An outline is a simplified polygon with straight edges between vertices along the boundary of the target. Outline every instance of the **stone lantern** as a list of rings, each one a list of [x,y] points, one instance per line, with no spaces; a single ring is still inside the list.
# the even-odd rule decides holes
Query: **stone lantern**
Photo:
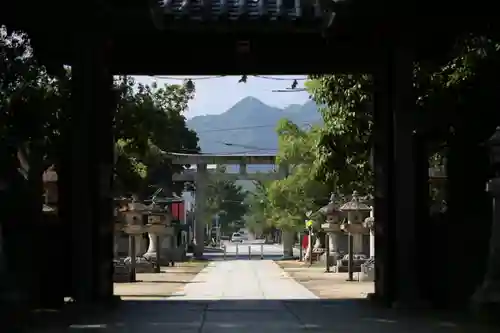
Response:
[[[149,245],[144,257],[152,261],[156,262],[156,272],[160,272],[160,266],[162,262],[162,238],[168,234],[169,228],[171,223],[171,219],[170,215],[168,211],[154,203],[153,203],[148,207],[147,214],[147,218],[148,224],[146,225],[146,229],[148,233],[149,241]]]
[[[373,207],[371,207],[370,214],[370,216],[365,219],[363,223],[364,227],[368,229],[370,233],[370,258],[374,259],[375,255],[375,224],[374,211]]]
[[[129,265],[130,269],[130,282],[135,281],[136,272],[152,272],[153,268],[152,264],[144,258],[140,256],[141,252],[142,235],[146,232],[146,229],[142,222],[143,218],[143,214],[145,207],[142,203],[132,202],[127,205],[127,209],[122,212],[125,222],[123,230],[129,237],[129,257],[125,259],[125,263]]]
[[[341,227],[342,230],[352,235],[353,243],[353,250],[354,254],[359,254],[363,252],[363,235],[370,231],[363,224],[363,215],[371,211],[371,207],[361,202],[360,202],[358,194],[355,190],[352,195],[352,199],[348,202],[341,206],[339,210],[343,212],[347,212],[347,224],[343,224]]]
[[[338,239],[339,235],[342,231],[340,225],[340,218],[341,212],[337,208],[335,202],[335,197],[333,193],[330,198],[330,202],[325,206],[318,210],[322,215],[326,216],[326,221],[320,227],[327,233],[328,241],[328,251],[334,253],[338,252]]]
[[[341,206],[339,210],[343,212],[347,212],[347,224],[342,224],[341,229],[348,234],[349,253],[348,254],[348,281],[353,281],[354,255],[362,253],[363,241],[363,234],[367,233],[368,229],[363,224],[363,215],[370,211],[371,207],[361,202],[360,202],[358,194],[355,190],[352,195],[352,200]]]
[[[494,173],[493,178],[489,180],[486,186],[486,190],[490,193],[493,198],[492,211],[493,209],[490,242],[490,247],[487,270],[481,285],[472,297],[473,306],[486,315],[497,315],[500,307],[500,215],[500,127],[497,127],[495,132],[489,140],[490,156],[490,160]]]

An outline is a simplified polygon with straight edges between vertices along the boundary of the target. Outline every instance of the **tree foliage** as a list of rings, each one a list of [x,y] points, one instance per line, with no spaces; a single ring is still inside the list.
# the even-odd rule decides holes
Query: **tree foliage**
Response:
[[[442,152],[448,138],[460,128],[466,128],[480,136],[492,132],[484,129],[492,126],[491,117],[468,117],[467,113],[482,106],[498,104],[497,99],[498,83],[494,76],[500,65],[498,54],[500,45],[488,38],[468,35],[459,39],[444,63],[423,62],[414,64],[414,82],[416,101],[416,130],[433,139],[430,163],[443,164]],[[336,192],[341,195],[347,195],[356,190],[364,194],[372,192],[372,171],[369,163],[372,129],[372,98],[373,84],[371,75],[361,74],[337,74],[329,75],[311,76],[306,86],[312,97],[320,107],[325,126],[322,128],[315,163],[318,178],[331,183]],[[489,111],[481,109],[484,115]]]
[[[362,193],[369,193],[371,189],[371,168],[369,164],[370,145],[370,139],[372,127],[371,106],[372,101],[371,97],[372,81],[370,75],[340,74],[319,76],[305,84],[312,97],[319,106],[325,125],[320,129],[314,164],[318,178],[328,182],[334,191],[341,195],[350,195],[354,189]]]
[[[330,191],[336,193],[338,198],[347,197],[355,190],[363,194],[371,194],[373,190],[372,173],[370,162],[373,122],[372,116],[373,100],[373,78],[366,74],[311,75],[305,85],[313,100],[319,105],[324,123],[323,127],[304,130],[284,120],[278,129],[279,135],[279,160],[290,164],[290,174],[287,178],[270,183],[260,194],[262,205],[253,205],[259,209],[251,209],[253,217],[247,217],[248,221],[265,218],[280,227],[299,226],[302,222],[305,211],[318,209],[319,197]],[[499,44],[490,38],[467,35],[461,37],[442,63],[422,62],[414,64],[414,77],[416,116],[415,130],[429,138],[429,157],[431,165],[443,165],[444,149],[457,132],[465,132],[469,139],[478,142],[485,141],[500,119],[494,110],[498,104],[497,92],[499,83],[495,76],[500,67]],[[471,110],[477,110],[483,116],[469,117]]]
[[[247,211],[243,219],[246,227],[249,231],[253,233],[258,237],[268,234],[272,229],[274,225],[273,224],[272,217],[269,210],[268,187],[271,182],[256,181],[255,184],[256,186],[254,191],[248,194],[246,199]]]
[[[152,188],[148,185],[155,185],[178,191],[182,188],[173,189],[170,180],[172,174],[181,170],[182,166],[172,165],[169,160],[165,158],[163,153],[168,151],[181,152],[195,152],[199,151],[197,144],[198,140],[196,133],[186,127],[183,111],[187,109],[188,102],[192,99],[194,91],[181,85],[165,85],[159,88],[155,85],[149,86],[141,84],[136,84],[132,78],[124,76],[116,79],[116,86],[119,93],[118,105],[115,118],[115,138],[119,139],[121,161],[124,162],[121,169],[117,168],[117,174],[123,179],[122,175],[132,175],[126,186],[140,192],[144,195],[151,194]],[[127,170],[135,170],[131,174]]]
[[[115,80],[114,86],[118,96],[115,118],[114,135],[116,142],[117,161],[115,170],[118,190],[122,192],[133,192],[147,195],[150,184],[170,187],[171,173],[181,170],[182,166],[172,166],[169,160],[164,158],[163,151],[199,152],[196,133],[186,128],[186,120],[183,114],[194,93],[193,86],[189,89],[182,85],[148,86],[135,83],[131,77],[120,77]],[[0,29],[0,137],[2,149],[2,160],[13,160],[12,156],[21,148],[26,148],[30,156],[30,165],[39,164],[40,173],[47,167],[58,163],[64,148],[62,130],[71,112],[69,83],[71,79],[70,69],[56,77],[51,75],[37,62],[36,50],[31,49],[28,36],[22,33],[7,34],[6,29]]]
[[[303,228],[307,212],[319,209],[328,196],[328,185],[315,179],[314,162],[316,158],[315,151],[320,135],[320,128],[313,127],[309,129],[302,129],[295,124],[287,120],[282,120],[277,127],[279,142],[279,150],[276,162],[287,166],[289,173],[285,178],[273,181],[259,187],[251,202],[250,214],[246,218],[247,223],[255,228],[260,225],[262,230],[267,230],[272,226],[287,230],[298,230]]]
[[[226,170],[220,167],[212,177],[207,187],[207,211],[206,209],[207,216],[206,220],[212,221],[217,213],[218,214],[220,226],[223,233],[229,233],[239,228],[247,211],[246,197],[247,193],[239,186],[234,181],[223,179]]]

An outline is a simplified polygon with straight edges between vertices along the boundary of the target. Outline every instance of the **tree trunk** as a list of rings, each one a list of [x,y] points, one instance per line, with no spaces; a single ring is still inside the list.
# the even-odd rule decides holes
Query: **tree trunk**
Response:
[[[282,233],[283,254],[284,259],[285,258],[293,258],[293,254],[294,238],[295,232],[293,231],[283,230]]]

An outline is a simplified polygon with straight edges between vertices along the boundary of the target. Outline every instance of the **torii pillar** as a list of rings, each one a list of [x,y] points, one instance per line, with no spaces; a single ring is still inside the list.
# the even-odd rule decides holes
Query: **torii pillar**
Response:
[[[194,243],[193,256],[200,259],[203,255],[204,249],[205,236],[206,220],[206,189],[208,179],[208,175],[207,164],[197,164],[196,175],[195,207],[194,235]]]

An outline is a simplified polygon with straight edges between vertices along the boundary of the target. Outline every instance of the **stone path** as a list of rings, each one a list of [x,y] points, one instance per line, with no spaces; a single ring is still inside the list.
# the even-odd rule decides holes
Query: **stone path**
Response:
[[[212,262],[203,270],[182,291],[167,299],[161,300],[144,300],[140,298],[125,301],[114,313],[96,313],[92,316],[75,323],[67,328],[42,332],[47,333],[79,332],[156,333],[174,332],[179,333],[256,333],[293,333],[297,332],[330,333],[402,333],[482,333],[476,326],[458,325],[453,322],[431,318],[413,317],[375,308],[362,301],[340,299],[328,300],[319,299],[311,292],[295,281],[280,269],[275,262],[263,260],[235,260],[227,262],[221,261]]]

